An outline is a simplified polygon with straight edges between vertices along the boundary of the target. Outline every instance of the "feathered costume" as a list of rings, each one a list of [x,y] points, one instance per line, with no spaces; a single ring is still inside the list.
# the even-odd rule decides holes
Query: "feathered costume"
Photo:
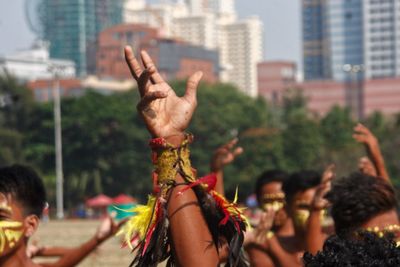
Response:
[[[195,171],[191,167],[189,158],[190,154],[188,146],[193,139],[192,135],[186,135],[186,139],[179,148],[175,148],[162,138],[157,138],[150,141],[150,145],[153,150],[153,162],[156,168],[153,174],[154,189],[148,200],[147,205],[141,205],[129,210],[136,214],[129,220],[121,231],[125,236],[126,244],[137,253],[135,258],[130,266],[141,266],[145,267],[154,266],[168,259],[167,266],[176,266],[171,247],[171,241],[169,235],[169,223],[167,211],[167,205],[170,194],[170,189],[177,185],[175,178],[178,173],[184,178],[186,187],[177,194],[184,194],[186,190],[192,189],[195,193],[216,247],[220,248],[222,244],[228,244],[229,254],[226,267],[237,267],[248,266],[241,249],[244,238],[244,232],[247,224],[242,212],[236,205],[236,196],[233,203],[228,202],[225,198],[214,190],[217,178],[214,173],[196,180],[194,175]],[[131,245],[138,242],[136,246]]]

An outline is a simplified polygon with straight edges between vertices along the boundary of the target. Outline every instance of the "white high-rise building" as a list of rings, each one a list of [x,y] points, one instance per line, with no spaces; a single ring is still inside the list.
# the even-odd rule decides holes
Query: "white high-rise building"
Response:
[[[189,9],[190,14],[193,15],[198,15],[202,14],[206,11],[208,3],[208,0],[186,0],[186,3]]]
[[[173,20],[176,18],[188,16],[188,7],[184,3],[179,1],[175,3],[163,3],[152,5],[146,5],[143,0],[138,0],[140,2],[136,2],[137,0],[129,0],[125,6],[124,15],[124,23],[139,23],[148,25],[154,27],[159,28],[162,35],[166,37],[173,37]]]
[[[0,74],[7,73],[13,75],[19,80],[26,82],[41,79],[52,79],[54,75],[49,68],[56,67],[62,70],[62,77],[75,77],[76,75],[75,63],[73,61],[69,60],[52,59],[49,54],[48,47],[49,47],[48,43],[40,41],[36,41],[33,45],[31,49],[20,51],[12,55],[4,56],[0,56]]]
[[[400,76],[400,1],[386,1],[366,0],[363,7],[364,19],[364,55],[365,77],[370,78],[387,77]]]
[[[137,10],[144,9],[146,5],[146,0],[125,0],[124,9],[125,10]]]
[[[251,96],[256,97],[258,93],[257,72],[257,63],[263,60],[263,27],[262,23],[258,17],[252,17],[247,19],[228,24],[220,25],[219,32],[219,48],[221,65],[223,69],[220,77],[222,81],[234,84],[242,91]]]
[[[216,18],[213,13],[204,13],[199,15],[191,16],[187,16],[174,19],[173,25],[173,36],[177,37],[185,41],[196,45],[203,46],[210,49],[217,49],[217,41],[216,34],[217,36]]]

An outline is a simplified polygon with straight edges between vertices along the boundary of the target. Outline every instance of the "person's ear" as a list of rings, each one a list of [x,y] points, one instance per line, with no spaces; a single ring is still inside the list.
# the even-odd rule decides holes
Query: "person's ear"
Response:
[[[24,234],[26,238],[30,238],[36,231],[39,225],[40,220],[37,215],[30,215],[26,217],[24,221],[25,232]]]

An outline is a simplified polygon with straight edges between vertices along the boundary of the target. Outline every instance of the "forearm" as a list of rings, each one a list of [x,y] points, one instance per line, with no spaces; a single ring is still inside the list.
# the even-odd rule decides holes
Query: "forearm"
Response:
[[[219,262],[219,257],[210,232],[199,205],[198,200],[193,190],[188,190],[181,194],[178,193],[187,185],[179,185],[171,189],[167,209],[169,217],[171,237],[172,237],[173,250],[176,261],[180,266],[217,266]],[[182,143],[183,139],[175,136],[167,139],[168,142],[177,147]],[[178,173],[175,179],[176,183],[185,183],[184,178]]]
[[[35,256],[36,257],[60,257],[67,253],[71,250],[71,248],[59,247],[42,247]]]
[[[306,251],[307,251],[314,255],[319,251],[322,250],[323,245],[326,238],[326,235],[323,233],[321,223],[321,210],[312,210],[308,221],[306,237]]]
[[[288,257],[288,253],[283,249],[279,241],[276,236],[271,237],[273,238],[268,239],[268,242],[267,251],[270,257],[281,266],[297,266],[298,263],[294,262],[294,260],[292,257]]]
[[[217,266],[219,261],[219,257],[210,232],[204,218],[195,193],[191,190],[187,190],[182,194],[177,193],[186,186],[176,186],[171,190],[171,194],[168,206],[168,211],[170,223],[170,228],[173,246],[173,250],[178,264],[181,266]],[[183,182],[183,179],[179,174],[175,180],[179,183]]]
[[[52,266],[63,267],[70,267],[75,266],[91,253],[101,242],[95,237],[93,237],[85,243],[78,247],[66,250],[61,259],[60,259]]]
[[[223,170],[219,170],[214,173],[216,173],[217,181],[216,185],[215,190],[216,191],[223,196],[225,196],[224,191],[224,179]]]
[[[378,143],[377,143],[373,145],[366,145],[367,154],[373,163],[377,171],[379,177],[380,177],[390,182],[390,179],[387,171],[385,165],[384,159],[382,154]]]

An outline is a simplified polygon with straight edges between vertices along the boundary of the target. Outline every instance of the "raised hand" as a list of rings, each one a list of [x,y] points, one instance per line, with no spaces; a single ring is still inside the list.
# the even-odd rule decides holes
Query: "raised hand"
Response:
[[[335,165],[331,163],[325,170],[322,176],[321,182],[316,191],[312,204],[313,209],[317,210],[321,210],[326,208],[330,205],[329,204],[328,200],[323,197],[330,191],[331,187],[332,180],[334,179],[335,175]]]
[[[377,176],[377,171],[374,165],[369,158],[364,156],[359,159],[359,163],[358,165],[359,171],[365,174],[372,176]]]
[[[366,145],[370,147],[376,146],[378,145],[378,141],[377,139],[369,129],[360,123],[359,123],[354,127],[354,131],[353,138],[357,141]]]
[[[101,242],[104,241],[112,236],[116,234],[121,227],[126,221],[127,220],[119,221],[121,222],[117,222],[110,216],[109,216],[102,220],[102,221],[96,232],[96,239]]]
[[[271,207],[267,209],[261,214],[260,220],[258,224],[255,228],[250,231],[245,232],[245,238],[244,245],[252,244],[256,244],[262,247],[266,247],[267,245],[268,239],[271,238],[270,233],[271,235],[271,230],[272,228],[275,215],[275,210]]]
[[[164,80],[157,70],[150,56],[144,51],[141,52],[141,59],[144,69],[141,66],[135,56],[130,46],[125,47],[125,58],[133,77],[137,82],[139,91],[141,96],[141,100],[137,106],[139,112],[143,118],[149,132],[155,137],[168,137],[181,134],[188,127],[194,111],[197,105],[197,100],[196,95],[198,85],[202,77],[202,72],[195,72],[188,80],[184,97],[178,97],[173,90]]]
[[[230,141],[224,145],[215,150],[211,163],[211,171],[216,172],[217,172],[223,169],[223,167],[233,162],[235,158],[239,155],[243,153],[243,148],[241,147],[235,147],[238,142],[238,138],[235,138]]]
[[[388,173],[386,169],[384,159],[380,150],[378,139],[375,136],[369,129],[362,124],[358,123],[354,128],[353,138],[357,141],[364,144],[366,148],[369,158],[373,164],[376,171],[376,175],[384,179],[390,183],[390,179]],[[368,169],[359,169],[365,173],[371,175],[374,173],[370,166],[363,164],[365,165],[361,167],[367,167]],[[369,162],[363,162],[367,164]],[[360,163],[358,167],[360,168]]]

